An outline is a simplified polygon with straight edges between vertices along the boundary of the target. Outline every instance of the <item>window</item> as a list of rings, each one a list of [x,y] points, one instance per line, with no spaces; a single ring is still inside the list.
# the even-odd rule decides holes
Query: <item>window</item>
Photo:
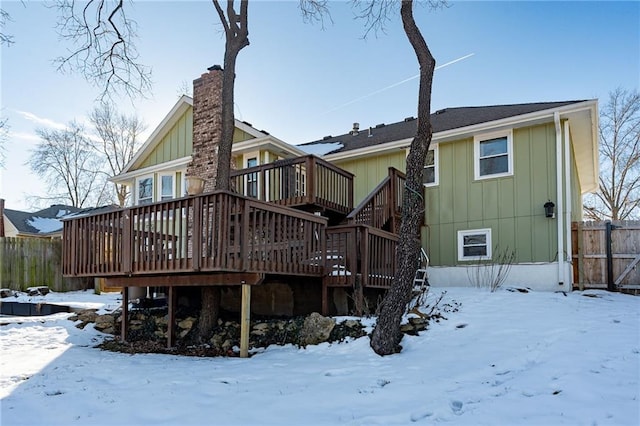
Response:
[[[169,200],[174,198],[174,175],[172,174],[160,175],[160,186],[159,191],[160,189],[159,200],[162,201]]]
[[[137,204],[148,204],[153,202],[153,176],[149,176],[147,177],[139,178],[137,181]]]
[[[258,174],[259,173],[256,172],[247,174],[246,179],[246,189],[247,187],[246,196],[257,198],[258,196]],[[256,167],[258,164],[257,157],[247,159],[247,168]]]
[[[492,255],[491,250],[491,229],[488,228],[484,229],[458,231],[458,260],[463,261],[482,260],[491,259]]]
[[[427,154],[423,171],[423,184],[426,186],[434,186],[438,185],[438,145],[436,145],[432,148],[430,148]]]
[[[481,179],[513,175],[512,131],[504,132],[482,135],[474,137],[475,163],[475,180]]]

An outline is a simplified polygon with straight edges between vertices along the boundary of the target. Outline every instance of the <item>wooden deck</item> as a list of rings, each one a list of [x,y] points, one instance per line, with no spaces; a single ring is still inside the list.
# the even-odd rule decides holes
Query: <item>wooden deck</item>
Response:
[[[63,273],[68,276],[126,277],[230,272],[237,273],[265,273],[304,276],[322,276],[324,265],[310,260],[325,251],[327,218],[256,200],[226,191],[218,192],[129,208],[107,213],[75,218],[64,222],[63,239]]]
[[[238,193],[275,204],[312,212],[318,212],[331,219],[339,217],[341,219],[353,210],[353,175],[313,155],[283,160],[255,167],[232,171],[231,176],[232,181],[231,186]]]

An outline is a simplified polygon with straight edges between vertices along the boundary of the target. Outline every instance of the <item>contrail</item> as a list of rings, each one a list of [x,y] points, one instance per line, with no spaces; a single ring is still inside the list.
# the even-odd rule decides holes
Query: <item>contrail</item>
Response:
[[[417,78],[421,75],[419,73],[415,75],[395,83],[383,88],[362,96],[340,105],[322,113],[322,115],[335,111],[344,107],[365,99],[400,85]],[[474,55],[476,53],[471,53],[464,56],[441,65],[435,67],[434,71],[445,67],[468,58]]]

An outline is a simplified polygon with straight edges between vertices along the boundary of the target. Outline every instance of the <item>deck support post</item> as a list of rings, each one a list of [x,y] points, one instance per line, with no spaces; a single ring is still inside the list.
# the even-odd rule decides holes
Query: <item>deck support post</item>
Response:
[[[251,285],[247,284],[242,284],[241,313],[241,326],[240,349],[240,358],[247,358],[248,356],[250,326]]]
[[[168,315],[167,338],[167,347],[171,348],[175,346],[175,321],[176,299],[176,291],[174,286],[169,286],[168,291]]]
[[[125,285],[122,290],[122,298],[121,331],[121,341],[125,343],[127,339],[128,325],[128,310],[129,288]]]
[[[328,313],[328,287],[326,282],[323,278],[322,287],[322,301],[321,299],[322,305],[321,309],[322,311],[322,315],[327,317]]]
[[[363,311],[364,299],[362,283],[362,278],[361,274],[356,274],[354,285],[354,292],[355,312],[357,316],[363,316]]]

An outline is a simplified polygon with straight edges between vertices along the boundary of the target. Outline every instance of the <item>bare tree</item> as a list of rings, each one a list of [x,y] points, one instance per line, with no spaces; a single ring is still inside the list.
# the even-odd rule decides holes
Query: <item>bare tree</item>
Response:
[[[133,157],[140,144],[140,134],[147,128],[142,121],[135,115],[128,116],[117,112],[113,104],[107,103],[102,103],[91,111],[90,120],[100,140],[97,148],[106,160],[109,170],[110,178],[120,173]],[[114,183],[115,191],[119,205],[123,208],[129,196],[129,189],[127,185]]]
[[[222,8],[219,0],[212,0],[225,34],[225,46],[222,91],[221,97],[222,103],[221,108],[222,120],[221,137],[218,148],[217,171],[214,188],[226,190],[230,188],[230,176],[233,135],[235,127],[234,106],[234,100],[235,72],[237,56],[242,49],[249,45],[248,32],[248,0],[240,0],[239,13],[235,8],[235,0],[226,0],[226,10]],[[198,321],[198,334],[201,339],[205,339],[210,333],[217,320],[221,295],[219,287],[211,286],[204,286],[201,290],[201,309]]]
[[[249,45],[247,20],[248,6],[248,0],[240,0],[239,15],[236,11],[234,6],[235,0],[227,0],[225,13],[220,4],[219,0],[212,0],[225,32],[225,47],[222,90],[222,120],[221,139],[218,152],[218,165],[215,189],[229,189],[230,183],[230,171],[233,134],[235,126],[234,109],[234,93],[236,60],[240,50]]]
[[[10,15],[5,9],[0,9],[0,28],[3,31],[0,31],[0,45],[10,45],[14,43],[13,35],[4,32],[4,27],[6,26],[7,22],[12,20]]]
[[[372,348],[378,355],[387,355],[397,352],[402,335],[400,328],[401,319],[410,300],[414,276],[419,266],[421,245],[420,236],[420,229],[424,216],[425,205],[422,175],[427,152],[432,138],[432,127],[430,117],[432,85],[436,61],[432,55],[413,17],[413,0],[402,0],[400,12],[405,33],[414,51],[420,67],[417,121],[417,132],[410,146],[406,168],[406,181],[403,196],[402,216],[397,251],[397,271],[392,285],[386,294],[370,342]],[[431,6],[438,7],[442,4],[432,2]]]
[[[101,99],[108,98],[117,93],[122,92],[131,98],[144,95],[151,89],[151,69],[138,61],[139,57],[135,43],[137,36],[137,23],[128,17],[123,0],[89,0],[85,2],[77,2],[73,0],[56,0],[55,5],[60,13],[57,26],[60,37],[73,45],[66,55],[59,57],[56,61],[59,71],[77,71],[88,81],[101,88]]]
[[[585,214],[589,219],[598,220],[610,219],[615,220],[640,219],[640,95],[637,90],[629,91],[619,88],[609,94],[609,99],[606,105],[600,110],[600,124],[599,128],[600,146],[600,164],[599,191],[586,199],[584,205]]]
[[[85,207],[93,203],[98,204],[103,193],[105,180],[101,178],[100,164],[101,160],[97,155],[90,142],[85,135],[83,127],[72,121],[66,129],[60,130],[37,129],[36,132],[42,140],[31,153],[29,164],[32,171],[41,177],[48,185],[49,195],[46,199],[63,202],[76,207]]]

